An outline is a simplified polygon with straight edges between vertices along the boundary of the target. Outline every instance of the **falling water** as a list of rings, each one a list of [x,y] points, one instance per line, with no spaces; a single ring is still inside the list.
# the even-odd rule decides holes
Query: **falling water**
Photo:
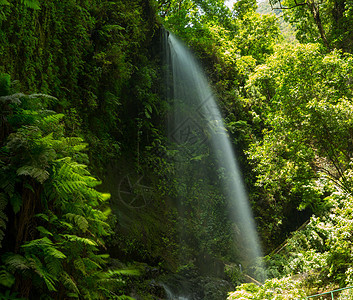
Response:
[[[167,299],[170,300],[190,300],[187,297],[183,296],[179,296],[174,294],[166,284],[161,284],[164,289],[166,293]]]
[[[211,157],[210,164],[214,164],[214,172],[217,172],[217,178],[222,178],[222,192],[229,202],[229,206],[236,233],[237,247],[241,249],[240,254],[242,265],[248,265],[253,263],[261,257],[261,251],[254,221],[249,204],[248,197],[238,165],[214,95],[199,64],[188,49],[173,34],[169,33],[166,38],[167,48],[167,60],[169,61],[171,72],[167,75],[171,89],[168,94],[172,102],[172,113],[169,119],[169,138],[173,143],[178,145],[178,150],[183,152],[187,159],[183,162],[199,160],[206,156]]]

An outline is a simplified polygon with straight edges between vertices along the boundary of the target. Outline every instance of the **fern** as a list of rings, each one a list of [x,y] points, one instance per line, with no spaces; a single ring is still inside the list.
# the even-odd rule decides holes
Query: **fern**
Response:
[[[9,94],[10,93],[11,79],[10,75],[6,74],[1,74],[0,72],[0,96],[5,96]],[[10,3],[6,0],[0,0],[0,6],[3,5],[9,5]]]
[[[37,229],[40,233],[46,236],[53,236],[53,234],[48,230],[42,226],[38,226]],[[39,216],[38,214],[37,216]]]
[[[82,232],[86,232],[88,228],[89,225],[87,219],[84,217],[83,216],[70,213],[68,213],[64,215],[64,217],[71,221],[74,221],[78,227],[79,227]]]
[[[54,123],[55,124],[59,123],[59,122],[64,116],[64,114],[58,114],[54,113],[44,117],[40,120],[42,124],[43,126]]]
[[[49,256],[45,256],[44,258],[46,265],[46,267],[49,273],[54,275],[56,279],[57,278],[63,270],[62,259],[53,259],[53,258]]]
[[[81,272],[82,274],[82,275],[86,276],[87,275],[86,266],[84,262],[80,256],[79,258],[74,261],[74,265],[76,269],[77,270]]]
[[[15,282],[15,277],[10,273],[6,270],[5,271],[4,266],[2,270],[0,270],[0,284],[6,287],[10,288]]]
[[[27,300],[24,298],[19,298],[17,295],[17,293],[13,293],[9,290],[3,293],[0,293],[0,300]]]
[[[72,297],[76,297],[78,298],[80,293],[76,283],[74,281],[67,272],[62,272],[62,274],[60,276],[60,280],[63,285],[67,290],[71,291],[70,296]]]
[[[45,237],[42,238],[33,240],[22,245],[22,247],[30,250],[31,252],[36,253],[40,250],[44,252],[46,256],[48,256],[52,258],[62,259],[66,258],[65,254],[58,250],[54,244],[49,238]]]
[[[27,270],[31,268],[29,261],[24,257],[18,254],[8,253],[6,253],[3,257],[3,262],[8,266],[9,270],[14,272],[15,271],[17,270],[22,271]]]
[[[78,137],[67,137],[69,138],[65,138],[64,141],[68,147],[72,149],[73,151],[78,152],[83,151],[88,145],[87,143],[83,143],[83,139]]]
[[[75,235],[65,234],[61,234],[59,235],[64,237],[68,240],[72,242],[86,244],[84,245],[97,246],[99,245],[94,241],[90,239],[86,238],[83,238]]]
[[[41,261],[38,257],[34,256],[33,256],[29,258],[29,260],[31,263],[31,265],[35,273],[43,280],[49,291],[57,291],[55,287],[55,283],[58,279],[46,269],[43,265]]]
[[[32,277],[34,273],[43,280],[49,291],[56,291],[55,285],[55,281],[58,279],[46,269],[43,265],[39,258],[34,255],[27,257],[22,256],[18,254],[11,253],[7,253],[3,259],[4,263],[8,266],[9,270],[13,272],[19,272],[25,275],[30,276],[28,271],[32,271]]]
[[[49,178],[49,172],[44,169],[33,166],[30,166],[26,165],[21,167],[17,170],[17,174],[19,175],[23,175],[32,177],[39,181],[41,184]]]
[[[115,270],[108,270],[107,272],[107,276],[108,278],[112,278],[116,276],[122,276],[120,275],[129,276],[138,276],[140,275],[140,271],[137,269],[119,269]]]
[[[52,101],[49,103],[52,104],[53,104],[57,102],[58,100],[59,99],[55,97],[47,94],[39,93],[35,93],[27,96],[30,99],[36,99],[40,98]],[[22,0],[20,1],[29,2],[37,2],[39,5],[39,1],[37,0]]]
[[[106,221],[109,210],[103,212],[96,207],[109,200],[110,195],[98,192],[95,188],[101,182],[90,174],[86,165],[82,163],[86,156],[82,152],[87,146],[80,137],[64,137],[64,129],[61,123],[64,115],[45,109],[46,105],[45,101],[53,101],[57,99],[46,95],[36,94],[27,96],[22,94],[0,97],[0,104],[12,111],[11,122],[13,133],[7,137],[7,145],[0,150],[6,164],[0,165],[2,171],[5,167],[11,170],[6,179],[0,178],[0,190],[13,207],[16,214],[20,210],[22,198],[16,193],[15,184],[35,193],[41,192],[42,207],[36,206],[35,209],[45,209],[36,215],[38,224],[36,228],[40,238],[28,241],[21,245],[18,253],[9,253],[3,256],[5,267],[3,273],[0,268],[0,279],[8,273],[20,278],[31,278],[34,290],[40,291],[47,295],[56,295],[55,291],[61,289],[60,294],[66,298],[105,299],[103,291],[99,286],[103,279],[118,282],[123,274],[111,276],[103,271],[109,256],[98,254],[99,247],[104,248],[104,242],[102,238],[110,233],[110,226]],[[1,213],[7,204],[6,200],[2,206],[0,198],[0,239],[7,223],[6,215]],[[32,186],[26,176],[35,179],[38,183]],[[38,1],[23,0],[23,3],[34,3]],[[23,201],[32,200],[23,198]]]
[[[0,97],[0,101],[4,103],[6,103],[17,104],[17,105],[21,104],[21,100],[20,99],[26,96],[25,94],[21,93],[17,93],[15,94],[3,96]]]
[[[99,263],[96,262],[89,258],[83,258],[83,260],[81,261],[83,261],[85,266],[88,271],[99,270],[103,269],[102,268]],[[95,257],[94,258],[95,260]]]
[[[96,263],[104,265],[102,264],[106,264],[108,257],[109,259],[109,254],[96,254],[98,255],[93,255],[95,256],[90,258],[93,259],[94,259]]]
[[[35,10],[39,10],[40,8],[40,4],[38,0],[21,0],[22,4],[23,4],[27,7]],[[37,95],[36,98],[38,97]]]

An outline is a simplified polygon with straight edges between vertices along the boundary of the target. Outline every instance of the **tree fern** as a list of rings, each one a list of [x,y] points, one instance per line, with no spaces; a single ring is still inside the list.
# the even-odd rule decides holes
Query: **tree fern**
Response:
[[[9,201],[12,206],[14,213],[17,214],[20,210],[22,203],[22,198],[21,196],[17,191],[10,196]]]
[[[68,298],[105,299],[110,297],[108,288],[117,288],[112,283],[122,283],[121,277],[126,275],[117,273],[113,275],[104,271],[109,255],[99,253],[104,247],[104,237],[110,234],[111,230],[107,220],[110,209],[101,210],[111,195],[98,192],[95,188],[101,182],[92,176],[83,162],[86,156],[82,153],[86,145],[80,137],[64,137],[64,129],[61,122],[64,116],[45,109],[45,101],[56,101],[45,95],[33,95],[16,94],[0,97],[0,102],[12,109],[10,121],[14,132],[7,137],[6,146],[1,149],[7,165],[6,177],[2,181],[4,173],[0,173],[0,192],[13,207],[18,216],[22,214],[21,206],[22,201],[37,201],[40,196],[41,206],[31,202],[34,208],[32,215],[26,216],[31,222],[36,223],[32,236],[26,236],[27,241],[14,253],[8,253],[2,257],[4,264],[0,277],[9,274],[18,278],[30,278],[33,285],[32,290],[40,291],[43,295],[55,295],[60,289],[60,295]],[[1,214],[7,204],[6,200],[2,206],[0,198],[0,239],[6,224],[6,215]],[[35,197],[22,198],[16,191],[17,186]],[[101,287],[105,278],[107,284],[105,288]],[[40,208],[40,213],[34,214]]]

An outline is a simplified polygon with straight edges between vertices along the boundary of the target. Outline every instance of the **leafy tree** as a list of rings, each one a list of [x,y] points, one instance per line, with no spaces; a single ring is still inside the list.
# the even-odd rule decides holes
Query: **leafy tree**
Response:
[[[256,98],[254,109],[264,121],[265,128],[262,133],[253,143],[248,152],[249,157],[254,163],[254,167],[257,173],[257,181],[256,185],[265,190],[267,200],[276,212],[283,205],[282,209],[291,211],[308,207],[316,211],[322,208],[322,197],[327,196],[328,190],[316,180],[322,176],[334,182],[337,187],[349,192],[351,188],[345,174],[350,169],[351,137],[351,118],[352,108],[349,100],[351,96],[350,71],[352,67],[352,58],[337,51],[327,55],[323,55],[319,45],[309,44],[293,46],[280,46],[274,54],[268,58],[266,64],[257,67],[256,72],[249,78],[248,89]],[[284,220],[280,217],[278,223],[281,227]]]
[[[293,299],[293,300],[302,298],[306,296],[305,291],[301,290],[300,283],[294,281],[289,277],[287,278],[268,280],[260,287],[257,286],[253,283],[243,284],[238,287],[237,291],[229,293],[227,300],[243,299],[254,300],[267,299],[265,300],[276,299]]]
[[[289,21],[296,25],[298,30],[297,37],[300,42],[321,42],[329,51],[335,48],[340,49],[346,52],[351,52],[352,46],[352,37],[349,29],[352,25],[353,20],[350,12],[352,11],[351,3],[339,0],[332,0],[320,2],[318,1],[298,1],[288,0],[284,1],[273,0],[269,1],[274,8],[280,8],[287,11],[286,15]]]

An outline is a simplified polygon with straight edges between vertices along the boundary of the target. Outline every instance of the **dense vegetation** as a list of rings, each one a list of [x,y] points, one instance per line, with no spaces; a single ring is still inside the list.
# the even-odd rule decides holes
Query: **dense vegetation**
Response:
[[[125,299],[131,298],[155,299],[168,297],[162,283],[195,291],[204,299],[225,299],[229,291],[229,299],[296,299],[315,292],[353,284],[352,254],[353,110],[352,3],[339,0],[310,1],[272,0],[259,11],[255,0],[238,0],[231,10],[221,0],[14,0],[0,0],[0,293],[0,299]],[[242,248],[232,240],[232,223],[227,218],[227,206],[214,185],[205,180],[194,180],[192,164],[201,164],[205,171],[211,168],[203,158],[192,157],[183,177],[176,176],[176,153],[168,150],[165,123],[169,106],[165,96],[165,66],[163,61],[162,26],[175,33],[191,48],[202,64],[219,101],[229,135],[238,155],[264,249],[268,280],[260,287],[246,281],[258,271],[256,264],[243,270],[239,266],[237,250]],[[177,230],[182,226],[187,229],[181,237]],[[267,7],[275,8],[275,15]]]

